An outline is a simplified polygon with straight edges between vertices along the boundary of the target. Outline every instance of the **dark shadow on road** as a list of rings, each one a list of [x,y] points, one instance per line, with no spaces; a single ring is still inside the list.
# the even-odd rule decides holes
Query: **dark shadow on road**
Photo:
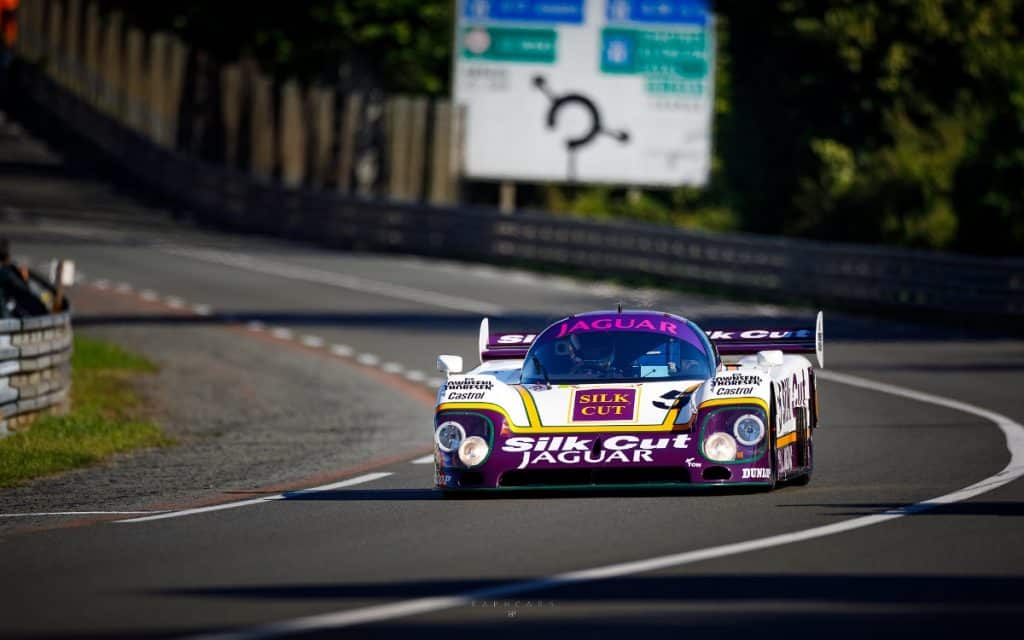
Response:
[[[925,605],[929,604],[946,605],[961,604],[1012,605],[1024,612],[1024,576],[905,575],[901,574],[857,575],[842,574],[822,575],[773,575],[741,573],[734,575],[639,576],[547,586],[541,577],[510,577],[494,580],[440,580],[363,583],[264,585],[235,585],[159,590],[158,595],[250,599],[355,599],[376,598],[399,599],[468,594],[473,600],[508,599],[578,602],[616,601],[631,602],[658,601],[741,603],[767,600],[812,603],[876,603]],[[537,581],[536,588],[503,590],[506,585]]]
[[[505,488],[494,490],[470,490],[444,493],[433,489],[369,489],[347,490],[299,491],[285,494],[286,500],[313,501],[412,501],[435,500],[455,501],[527,499],[578,499],[643,497],[744,495],[764,493],[765,489],[759,487],[683,486],[675,487],[647,487],[627,488],[592,486],[583,486],[571,489],[515,488]]]
[[[952,504],[931,506],[925,503],[929,508],[918,509],[906,504],[892,503],[864,503],[784,504],[778,506],[786,508],[814,508],[841,509],[824,515],[833,516],[858,516],[895,510],[901,513],[912,515],[947,516],[957,515],[978,516],[1024,517],[1024,502],[1007,502],[981,501],[979,502],[961,502]],[[1024,593],[1021,593],[1022,601],[1024,601]]]

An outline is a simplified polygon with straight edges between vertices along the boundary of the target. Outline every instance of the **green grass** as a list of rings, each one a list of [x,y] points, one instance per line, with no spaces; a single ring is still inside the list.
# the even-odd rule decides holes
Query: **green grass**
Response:
[[[43,417],[25,430],[0,440],[0,487],[9,487],[30,479],[97,463],[112,455],[140,448],[166,446],[173,443],[156,424],[147,418],[142,400],[133,387],[133,379],[157,371],[156,366],[142,356],[127,351],[111,343],[79,335],[74,337],[74,353],[72,359],[72,410],[68,415]]]

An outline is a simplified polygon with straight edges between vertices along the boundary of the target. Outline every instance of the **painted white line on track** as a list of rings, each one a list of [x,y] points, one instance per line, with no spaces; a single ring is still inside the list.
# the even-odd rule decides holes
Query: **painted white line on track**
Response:
[[[422,371],[414,370],[410,370],[405,373],[405,378],[411,381],[416,382],[420,382],[426,380],[426,375]]]
[[[69,516],[92,515],[135,515],[163,513],[163,511],[151,511],[72,511],[50,512],[21,513],[7,514],[0,514],[0,518],[46,517],[49,516]]]
[[[323,347],[325,343],[324,339],[317,336],[309,335],[305,335],[301,337],[300,342],[305,346],[312,348],[319,348]]]
[[[433,377],[424,381],[425,385],[434,389],[438,388],[444,383],[444,379],[437,377]]]
[[[192,307],[192,311],[198,315],[203,316],[208,316],[212,314],[212,309],[209,305],[203,304],[194,304]]]
[[[333,490],[370,482],[392,475],[392,472],[374,472],[333,483],[291,492],[287,492],[241,501],[177,511],[173,511],[135,518],[115,521],[117,523],[138,523],[179,517],[238,508],[299,497],[306,494]]]
[[[333,344],[330,348],[331,353],[337,356],[344,357],[350,357],[354,354],[354,350],[350,346],[342,344]]]
[[[289,340],[293,339],[294,335],[289,329],[283,328],[273,328],[270,333],[274,337],[283,340]]]
[[[364,353],[359,355],[355,360],[359,363],[368,366],[377,366],[380,362],[380,358],[373,354],[368,353]]]
[[[419,465],[424,464],[429,464],[434,462],[434,455],[430,454],[413,460],[410,463]]]
[[[434,307],[491,315],[500,315],[505,311],[500,306],[482,301],[380,281],[376,281],[341,273],[268,260],[241,253],[180,247],[165,247],[162,251],[175,255],[214,263],[283,278],[302,281],[403,300]]]
[[[110,284],[109,280],[105,279],[99,279],[93,282],[93,286],[98,289],[105,290],[110,288]]]
[[[169,307],[175,309],[179,309],[184,308],[185,304],[184,300],[178,297],[173,296],[169,296],[164,299],[164,303]]]
[[[140,292],[140,296],[143,300],[151,302],[155,301],[159,299],[159,295],[154,291],[146,289]]]
[[[385,372],[393,374],[398,374],[402,372],[405,368],[402,364],[395,362],[388,362],[382,365],[381,364],[381,369]]]
[[[117,293],[130,293],[133,289],[132,285],[128,283],[123,282],[117,284],[114,289]]]
[[[1024,475],[1024,426],[1000,414],[967,403],[853,376],[827,371],[818,371],[819,378],[969,413],[994,422],[1004,434],[1010,455],[1010,462],[998,473],[959,490],[928,500],[888,510],[882,513],[863,516],[813,528],[746,541],[554,575],[540,579],[517,582],[446,596],[421,598],[297,618],[236,631],[195,637],[209,640],[254,640],[340,628],[401,618],[471,605],[473,601],[506,597],[569,584],[616,578],[654,571],[826,537],[884,523],[943,505],[964,501],[1005,485]]]
[[[246,328],[251,331],[258,332],[264,331],[266,327],[263,322],[255,321],[251,321],[246,324]]]

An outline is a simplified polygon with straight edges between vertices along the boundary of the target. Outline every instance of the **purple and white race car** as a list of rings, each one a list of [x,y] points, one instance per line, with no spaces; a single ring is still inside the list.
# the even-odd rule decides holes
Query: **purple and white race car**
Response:
[[[813,365],[801,354],[814,353],[822,367],[823,331],[820,311],[814,328],[790,329],[743,328],[703,330],[682,316],[650,311],[603,311],[567,316],[537,334],[490,333],[488,319],[482,320],[479,341],[481,364],[465,374],[460,356],[440,355],[437,368],[447,377],[438,394],[434,428],[436,487],[445,491],[517,488],[558,488],[588,486],[653,486],[756,485],[770,489],[780,482],[807,483],[813,468],[812,434],[819,420]]]

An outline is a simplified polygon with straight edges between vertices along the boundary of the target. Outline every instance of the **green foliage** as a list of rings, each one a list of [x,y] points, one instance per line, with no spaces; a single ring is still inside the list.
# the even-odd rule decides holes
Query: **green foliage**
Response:
[[[996,254],[1021,254],[1024,247],[1024,0],[716,0],[718,50],[716,71],[714,160],[711,186],[697,195],[680,189],[629,199],[620,191],[603,188],[543,190],[546,205],[559,212],[594,217],[612,217],[817,238],[889,243]],[[443,94],[448,90],[454,4],[448,0],[313,0],[287,8],[265,1],[142,3],[125,0],[101,0],[106,7],[118,7],[142,27],[172,29],[193,45],[227,62],[249,52],[279,78],[293,76],[351,87],[377,86],[387,90]]]
[[[286,4],[264,0],[211,2],[200,0],[186,0],[172,3],[125,0],[100,0],[104,8],[122,10],[130,21],[148,30],[170,30],[181,36],[185,41],[225,62],[236,60],[244,54],[252,54],[266,70],[280,79],[296,77],[305,82],[311,81],[435,94],[444,93],[448,83],[452,34],[452,3],[447,0],[310,0],[306,2]]]
[[[721,148],[729,192],[734,193],[745,229],[821,238],[881,242],[986,253],[1020,253],[1024,246],[1024,154],[1024,45],[1021,37],[1024,3],[1019,0],[787,0],[778,4],[721,0],[716,6],[733,24],[727,54],[733,65],[733,108],[720,118],[719,126],[731,133]]]
[[[131,383],[132,377],[140,373],[155,371],[155,366],[143,357],[126,351],[110,343],[76,335],[72,363],[72,410],[68,415],[42,418],[26,430],[0,440],[0,487],[13,486],[29,479],[96,463],[111,455],[144,447],[165,446],[173,443],[157,426],[142,415],[142,404]]]

